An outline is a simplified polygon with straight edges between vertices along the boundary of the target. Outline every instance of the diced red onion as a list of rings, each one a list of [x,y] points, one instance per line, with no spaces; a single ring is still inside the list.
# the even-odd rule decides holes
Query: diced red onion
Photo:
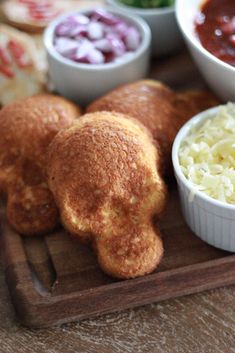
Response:
[[[100,50],[101,52],[106,53],[110,52],[112,48],[111,49],[110,43],[107,38],[103,38],[103,39],[98,40],[94,42],[93,42],[96,49]]]
[[[108,34],[106,37],[109,42],[111,49],[111,50],[117,57],[121,56],[126,53],[126,48],[124,43],[117,35],[113,34]]]
[[[89,63],[94,64],[103,64],[105,62],[105,58],[103,54],[98,50],[96,49],[94,49],[90,51],[87,56],[88,60]]]
[[[83,37],[87,35],[87,26],[83,25],[79,25],[75,26],[72,30],[71,28],[70,34],[70,37],[74,37],[83,36]]]
[[[126,35],[129,29],[129,27],[125,22],[121,22],[119,23],[113,27],[113,29],[115,32],[116,33],[122,38],[124,38]]]
[[[77,41],[70,39],[66,37],[61,37],[56,39],[55,46],[56,50],[62,55],[68,57],[73,53],[75,53],[78,48],[78,45]]]
[[[131,51],[135,51],[139,46],[140,42],[140,35],[138,30],[134,27],[130,27],[126,33],[125,40],[124,38],[125,42],[127,49],[127,50]]]
[[[103,53],[105,57],[105,63],[109,63],[115,61],[115,57],[114,53],[110,52],[106,52],[108,53]]]
[[[111,33],[113,33],[114,30],[112,29],[115,27],[111,26],[108,26],[110,25],[103,24],[104,33],[105,35]]]
[[[88,38],[92,40],[97,40],[102,38],[104,33],[103,27],[101,23],[97,22],[90,22],[88,25],[87,31],[88,35]]]
[[[98,9],[94,10],[91,17],[92,19],[97,21],[97,20],[102,22],[106,24],[111,26],[116,24],[120,22],[120,18],[107,11],[103,9]]]
[[[70,36],[71,29],[73,29],[73,24],[72,26],[71,22],[63,22],[58,25],[57,26],[55,30],[55,34],[58,36]]]
[[[89,24],[90,20],[88,17],[82,14],[74,14],[76,15],[71,15],[65,20],[68,21],[69,21],[79,25],[85,25]]]
[[[74,59],[77,61],[82,61],[86,59],[88,55],[94,48],[94,46],[91,41],[85,39],[81,41],[74,56]]]
[[[55,49],[62,55],[70,59],[78,62],[94,64],[101,64],[118,60],[124,55],[128,56],[139,47],[141,40],[140,34],[137,28],[127,22],[120,17],[113,14],[103,9],[94,10],[89,17],[81,14],[75,14],[68,17],[56,27],[55,32],[55,42],[54,40]]]

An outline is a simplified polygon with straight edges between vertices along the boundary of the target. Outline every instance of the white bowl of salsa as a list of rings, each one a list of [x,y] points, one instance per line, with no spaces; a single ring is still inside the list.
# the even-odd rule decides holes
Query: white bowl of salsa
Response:
[[[228,44],[230,36],[232,44],[233,33],[226,31],[226,24],[229,24],[235,16],[234,0],[209,0],[205,1],[199,0],[176,0],[176,15],[178,23],[190,51],[198,67],[211,89],[224,101],[235,101],[235,45],[234,52]],[[209,16],[205,11],[209,11]]]

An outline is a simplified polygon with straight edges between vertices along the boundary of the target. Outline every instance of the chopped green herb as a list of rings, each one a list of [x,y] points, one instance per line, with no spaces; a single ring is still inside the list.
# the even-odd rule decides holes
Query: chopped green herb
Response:
[[[122,3],[126,5],[138,8],[156,8],[172,6],[174,4],[174,0],[118,0]]]

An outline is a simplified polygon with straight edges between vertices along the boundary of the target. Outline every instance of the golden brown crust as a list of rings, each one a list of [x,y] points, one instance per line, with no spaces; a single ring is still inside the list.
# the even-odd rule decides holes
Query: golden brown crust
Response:
[[[95,246],[98,257],[98,261],[102,269],[111,276],[122,279],[134,278],[138,276],[142,276],[152,272],[159,264],[163,256],[164,251],[160,231],[150,225],[142,224],[142,227],[133,225],[130,227],[118,229],[118,232],[111,237],[106,235],[95,238]]]
[[[201,90],[195,91],[197,90],[192,90],[176,94],[176,96],[173,102],[173,105],[179,121],[179,128],[187,121],[192,117],[200,112],[210,108],[219,104],[219,100],[211,93],[207,91]]]
[[[166,187],[156,168],[159,164],[159,154],[152,142],[152,138],[141,124],[121,114],[104,112],[84,115],[69,128],[60,132],[50,144],[48,158],[48,185],[60,210],[63,225],[81,240],[91,240],[98,254],[98,259],[103,270],[112,275],[119,278],[130,278],[142,275],[153,270],[160,260],[163,251],[161,242],[153,230],[152,221],[153,215],[162,213],[166,203]]]
[[[119,112],[136,118],[150,130],[155,140],[159,141],[161,147],[164,155],[169,153],[169,141],[172,141],[175,131],[174,120],[172,124],[170,120],[172,113],[172,109],[171,102],[174,96],[174,92],[164,85],[160,83],[149,80],[145,80],[129,84],[123,85],[90,104],[87,110],[89,112],[102,111],[102,110]]]
[[[53,229],[59,222],[58,212],[50,192],[45,182],[46,166],[46,156],[48,146],[56,134],[62,129],[69,126],[80,114],[79,108],[77,106],[63,98],[48,94],[42,94],[17,101],[6,106],[0,111],[0,129],[1,133],[0,144],[0,191],[8,195],[7,199],[7,212],[9,223],[19,232],[26,235],[37,234],[41,234]]]
[[[34,186],[29,186],[24,184],[20,180],[9,187],[7,207],[7,217],[12,227],[21,234],[28,235],[39,235],[47,233],[54,229],[59,223],[59,213],[51,193],[45,184],[46,183]]]
[[[68,126],[74,119],[80,115],[79,108],[64,98],[50,94],[42,94],[16,101],[4,107],[0,112],[0,127],[1,131],[0,148],[0,161],[12,154],[28,156],[26,158],[35,161],[43,167],[45,164],[45,153],[48,145],[59,130]]]
[[[135,118],[147,127],[152,134],[154,139],[159,145],[161,149],[163,158],[162,159],[165,169],[168,169],[171,159],[171,147],[177,132],[184,122],[197,113],[205,109],[218,104],[218,102],[214,96],[208,92],[196,91],[177,94],[165,85],[157,81],[151,80],[143,80],[132,83],[123,85],[114,90],[90,104],[86,112],[93,112],[105,110],[119,112],[131,116]]]

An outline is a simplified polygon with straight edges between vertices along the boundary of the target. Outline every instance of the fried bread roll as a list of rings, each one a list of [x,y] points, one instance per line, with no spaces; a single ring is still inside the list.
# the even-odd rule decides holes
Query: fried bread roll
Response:
[[[142,80],[133,83],[122,85],[104,96],[91,103],[86,112],[107,111],[113,111],[123,113],[135,118],[145,125],[153,135],[154,140],[158,142],[163,156],[162,160],[164,169],[168,169],[171,163],[171,147],[177,132],[184,122],[197,113],[203,110],[218,104],[218,102],[211,93],[201,91],[189,92],[177,94],[168,87],[160,82],[152,80]]]
[[[154,228],[152,220],[154,215],[160,216],[166,204],[166,187],[158,172],[159,154],[152,141],[152,136],[143,125],[121,114],[105,112],[98,112],[92,114],[88,114],[75,121],[71,127],[60,132],[50,144],[48,155],[48,184],[53,194],[61,215],[62,222],[67,230],[82,241],[91,241],[96,252],[100,266],[107,273],[118,278],[131,278],[143,275],[154,270],[162,258],[163,252],[162,242],[159,231]]]
[[[68,127],[79,114],[79,108],[72,103],[63,98],[57,96],[46,94],[43,94],[17,101],[6,106],[0,111],[0,191],[6,194],[7,198],[7,213],[8,221],[15,230],[24,235],[40,234],[48,232],[56,227],[59,223],[59,215],[51,193],[48,188],[45,177],[46,159],[46,153],[49,144],[57,133],[62,129]]]
[[[207,91],[203,91],[197,90],[199,91],[186,91],[181,93],[177,93],[172,103],[178,120],[179,120],[179,128],[188,120],[195,115],[199,113],[204,110],[208,109],[219,104],[219,100],[211,93]]]

